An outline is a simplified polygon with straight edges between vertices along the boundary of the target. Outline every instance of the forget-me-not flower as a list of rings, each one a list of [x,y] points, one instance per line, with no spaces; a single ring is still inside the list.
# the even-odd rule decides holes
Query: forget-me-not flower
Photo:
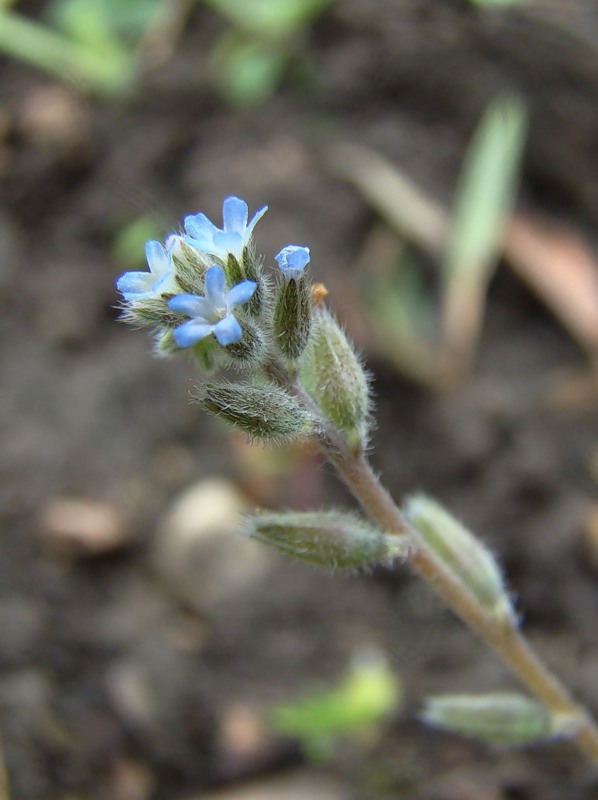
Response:
[[[185,217],[184,222],[184,227],[188,235],[185,240],[198,250],[226,260],[231,253],[239,262],[244,249],[250,241],[255,225],[266,212],[268,207],[264,206],[254,214],[248,224],[248,207],[246,202],[235,196],[230,196],[223,201],[223,229],[218,228],[202,213]]]
[[[302,274],[304,269],[310,260],[310,248],[296,245],[286,245],[275,257],[279,267],[284,276],[288,279],[293,279],[297,280]]]
[[[187,315],[190,319],[176,327],[173,332],[176,344],[180,347],[188,347],[203,339],[212,333],[220,344],[224,346],[238,342],[242,337],[242,329],[231,310],[249,300],[256,289],[256,283],[252,281],[242,281],[225,292],[225,277],[221,266],[215,265],[208,268],[205,275],[205,296],[190,294],[179,294],[168,300],[168,306],[175,312]]]
[[[166,240],[165,246],[160,241],[152,240],[146,242],[145,251],[149,272],[135,271],[126,272],[118,278],[116,285],[126,301],[132,301],[150,298],[159,298],[162,294],[177,291],[177,287],[175,279],[171,256],[171,252],[180,237],[173,235]]]

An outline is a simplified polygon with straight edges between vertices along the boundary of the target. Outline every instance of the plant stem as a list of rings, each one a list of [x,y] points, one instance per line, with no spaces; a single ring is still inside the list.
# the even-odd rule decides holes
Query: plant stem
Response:
[[[332,444],[329,439],[322,439],[321,445],[330,461],[334,464],[339,474],[369,516],[386,532],[408,538],[410,545],[410,562],[413,568],[440,596],[448,606],[496,652],[509,669],[550,712],[570,722],[571,738],[590,761],[598,764],[598,727],[588,712],[577,704],[557,677],[553,675],[537,656],[519,630],[507,622],[495,619],[477,602],[466,588],[426,545],[412,534],[408,524],[387,491],[382,486],[363,455],[354,456]]]

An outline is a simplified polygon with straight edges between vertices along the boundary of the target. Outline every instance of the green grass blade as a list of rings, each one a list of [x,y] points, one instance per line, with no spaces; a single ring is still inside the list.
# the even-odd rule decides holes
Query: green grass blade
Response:
[[[128,86],[133,76],[134,66],[133,56],[118,46],[100,51],[96,51],[74,42],[62,35],[10,11],[0,9],[0,51],[20,59],[61,79],[79,86],[84,91],[89,89],[101,94],[117,94]]]
[[[452,367],[458,372],[466,371],[477,341],[483,315],[486,287],[498,260],[504,228],[513,204],[518,180],[526,130],[526,113],[523,104],[515,97],[505,97],[492,102],[477,128],[467,153],[458,184],[455,207],[443,264],[443,339]]]

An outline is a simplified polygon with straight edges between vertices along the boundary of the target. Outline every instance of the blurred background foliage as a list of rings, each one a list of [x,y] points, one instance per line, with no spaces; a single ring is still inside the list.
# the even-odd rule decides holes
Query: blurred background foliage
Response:
[[[18,1],[4,0],[0,10],[0,49],[66,81],[75,83],[83,91],[112,96],[131,90],[146,60],[156,61],[155,42],[169,33],[178,33],[193,6],[202,0],[58,0],[51,0],[46,6],[41,20],[33,21],[18,11]],[[330,0],[203,0],[228,22],[228,28],[214,44],[212,53],[214,73],[224,97],[235,105],[246,106],[265,101],[277,87],[290,61],[297,54],[296,39],[329,5]]]

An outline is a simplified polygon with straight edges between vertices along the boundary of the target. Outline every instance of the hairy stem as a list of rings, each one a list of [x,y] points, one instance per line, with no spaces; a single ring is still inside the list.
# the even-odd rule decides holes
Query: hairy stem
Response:
[[[588,712],[577,704],[563,685],[540,660],[518,629],[505,621],[498,621],[487,612],[436,555],[413,535],[406,521],[389,494],[381,485],[364,456],[351,456],[323,439],[322,448],[366,513],[385,531],[409,539],[410,561],[413,568],[440,596],[448,606],[496,652],[509,669],[550,712],[570,722],[571,738],[592,762],[598,763],[598,727]]]

